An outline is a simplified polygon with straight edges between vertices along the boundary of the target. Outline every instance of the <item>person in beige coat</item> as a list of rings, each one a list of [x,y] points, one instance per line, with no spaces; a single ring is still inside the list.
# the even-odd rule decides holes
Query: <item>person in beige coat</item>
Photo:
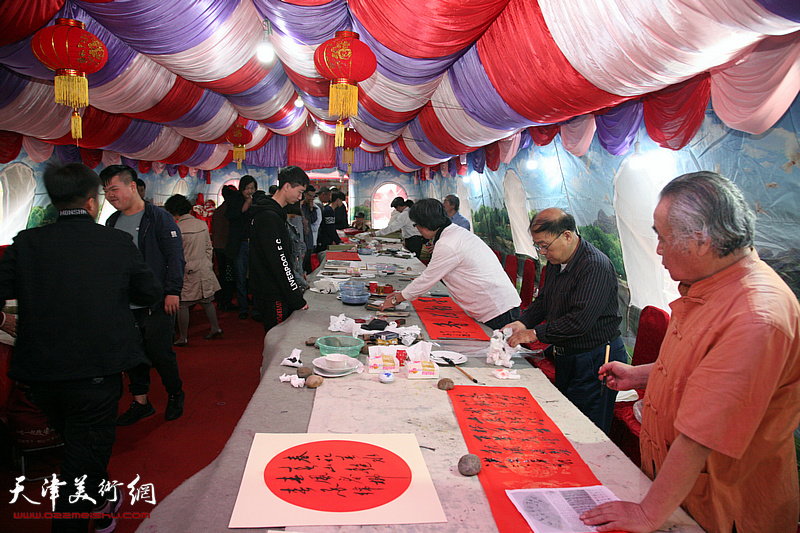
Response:
[[[164,207],[174,217],[182,235],[186,264],[178,314],[178,339],[172,344],[183,347],[188,346],[189,311],[196,304],[200,304],[207,316],[211,325],[211,331],[203,338],[208,339],[220,338],[223,332],[218,323],[216,312],[213,302],[215,292],[221,289],[213,270],[213,249],[207,224],[191,215],[191,204],[183,195],[174,195],[167,200]]]

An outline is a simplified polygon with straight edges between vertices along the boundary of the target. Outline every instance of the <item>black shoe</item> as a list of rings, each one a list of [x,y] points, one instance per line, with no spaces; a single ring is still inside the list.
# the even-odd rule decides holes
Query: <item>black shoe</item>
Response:
[[[204,336],[204,339],[209,340],[215,339],[218,338],[222,338],[223,334],[223,330],[219,329],[219,330],[211,332]]]
[[[248,312],[241,312],[238,317],[238,318],[243,320],[248,318]]]
[[[131,425],[143,419],[156,413],[155,409],[148,400],[144,405],[134,400],[133,400],[128,410],[119,417],[117,421],[117,426],[126,426]]]
[[[168,398],[168,403],[165,412],[165,420],[170,421],[174,420],[182,416],[185,396],[184,390],[176,394],[170,394]]]

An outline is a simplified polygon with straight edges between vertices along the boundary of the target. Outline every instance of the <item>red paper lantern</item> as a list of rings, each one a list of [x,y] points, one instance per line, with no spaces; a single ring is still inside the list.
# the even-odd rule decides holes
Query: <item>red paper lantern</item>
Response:
[[[78,139],[82,137],[80,115],[76,109],[88,106],[88,82],[85,76],[99,71],[107,62],[108,54],[105,44],[91,33],[85,31],[83,22],[74,19],[58,18],[53,26],[48,26],[37,31],[32,38],[31,47],[35,57],[47,67],[55,72],[55,102],[75,108],[72,117],[72,137]]]
[[[321,44],[316,50],[314,56],[315,67],[319,74],[325,78],[331,80],[329,99],[329,115],[344,118],[357,115],[358,103],[358,92],[357,83],[369,78],[377,67],[377,60],[375,55],[366,44],[360,41],[357,33],[349,31],[337,31],[334,38]]]
[[[348,174],[352,173],[352,165],[354,161],[354,152],[355,148],[359,147],[362,141],[362,137],[359,133],[352,129],[349,128],[344,131],[344,140],[342,161],[348,165]]]
[[[226,140],[233,145],[233,158],[237,163],[237,169],[241,169],[241,164],[245,157],[245,145],[251,142],[253,138],[252,133],[244,127],[245,126],[238,122],[233,124],[226,134]]]

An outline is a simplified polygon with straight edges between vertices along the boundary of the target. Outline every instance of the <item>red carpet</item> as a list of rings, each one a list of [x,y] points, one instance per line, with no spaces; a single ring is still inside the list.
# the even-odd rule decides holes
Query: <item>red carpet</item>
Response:
[[[202,338],[210,330],[207,320],[200,307],[196,306],[191,315],[188,348],[176,348],[186,398],[183,417],[168,423],[163,418],[166,395],[157,373],[152,370],[150,400],[158,413],[131,426],[117,428],[117,438],[109,468],[111,478],[128,486],[139,475],[137,485],[153,484],[156,502],[160,502],[180,484],[214,460],[223,448],[258,385],[264,335],[263,326],[251,319],[238,320],[238,310],[219,314],[220,325],[224,331],[223,339],[207,340]],[[0,530],[29,533],[50,531],[50,521],[13,519],[13,512],[46,512],[51,510],[49,500],[41,496],[42,481],[24,483],[26,489],[14,504],[9,504],[18,472],[5,461],[0,470]],[[139,501],[131,507],[128,487],[122,487],[125,492],[121,512],[148,513],[154,506],[146,501]],[[135,531],[143,518],[118,520],[117,531],[123,533]],[[47,457],[34,457],[34,469],[42,475],[53,472],[53,467],[46,464]],[[120,404],[120,414],[127,409],[132,397],[126,392]],[[33,505],[24,500],[23,495],[42,505]]]

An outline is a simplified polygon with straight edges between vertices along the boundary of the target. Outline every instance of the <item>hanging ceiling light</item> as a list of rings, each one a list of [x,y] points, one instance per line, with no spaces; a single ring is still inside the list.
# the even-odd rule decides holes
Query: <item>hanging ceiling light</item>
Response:
[[[257,58],[262,62],[266,64],[271,64],[275,58],[275,52],[273,44],[271,43],[270,36],[272,32],[271,28],[271,24],[267,18],[262,21],[263,33],[262,41],[258,45],[256,49]]]
[[[534,170],[538,168],[538,163],[537,161],[533,159],[529,159],[526,164],[527,169],[530,170]]]
[[[322,138],[320,133],[316,128],[315,130],[311,137],[311,142],[312,146],[317,147],[321,146],[322,142]]]
[[[303,99],[298,95],[294,103],[295,107],[303,107],[304,105]]]

